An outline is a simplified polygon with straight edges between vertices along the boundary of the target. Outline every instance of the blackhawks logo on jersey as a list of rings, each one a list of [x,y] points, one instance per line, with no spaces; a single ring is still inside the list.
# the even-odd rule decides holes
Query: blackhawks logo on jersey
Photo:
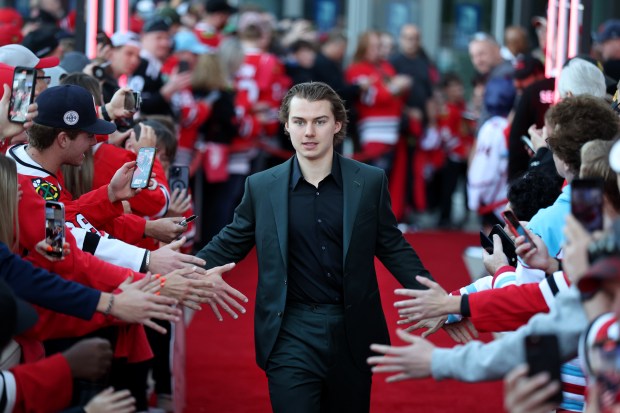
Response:
[[[32,183],[36,193],[40,195],[44,200],[49,201],[54,201],[58,199],[60,194],[59,189],[53,184],[40,178],[32,179]]]

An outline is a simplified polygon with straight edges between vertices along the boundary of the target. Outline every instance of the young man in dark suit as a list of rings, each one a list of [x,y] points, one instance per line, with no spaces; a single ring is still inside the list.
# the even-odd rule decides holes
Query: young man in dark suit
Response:
[[[295,149],[295,156],[282,164],[247,178],[243,199],[236,210],[233,222],[223,229],[197,256],[206,260],[209,266],[239,261],[256,245],[258,258],[259,278],[256,297],[255,332],[257,363],[267,374],[273,412],[369,412],[371,373],[365,359],[372,354],[368,346],[373,342],[388,343],[389,336],[381,305],[373,258],[377,257],[406,288],[425,288],[415,280],[416,274],[432,278],[399,230],[391,208],[387,178],[382,170],[345,158],[334,152],[334,145],[344,138],[347,121],[346,111],[340,97],[327,84],[317,82],[296,84],[286,95],[280,109],[280,117]]]

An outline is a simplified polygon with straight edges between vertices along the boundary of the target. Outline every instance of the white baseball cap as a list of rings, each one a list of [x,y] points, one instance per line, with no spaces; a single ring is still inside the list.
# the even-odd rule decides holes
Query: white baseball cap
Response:
[[[15,44],[11,44],[0,47],[0,62],[13,67],[25,67],[41,69],[54,67],[59,65],[60,61],[58,57],[54,56],[39,58],[30,50],[23,45]]]

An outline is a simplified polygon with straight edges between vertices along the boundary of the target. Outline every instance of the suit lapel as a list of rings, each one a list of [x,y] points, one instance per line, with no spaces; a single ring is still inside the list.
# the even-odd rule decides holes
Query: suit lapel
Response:
[[[359,207],[364,185],[364,178],[359,174],[360,168],[355,163],[345,158],[340,157],[341,170],[343,181],[343,211],[344,215],[343,220],[343,267],[346,263],[346,260],[355,221]]]
[[[292,161],[290,158],[289,161],[285,162],[273,170],[272,174],[273,180],[272,186],[269,188],[277,235],[284,265],[286,271],[288,271],[288,199],[291,163]]]

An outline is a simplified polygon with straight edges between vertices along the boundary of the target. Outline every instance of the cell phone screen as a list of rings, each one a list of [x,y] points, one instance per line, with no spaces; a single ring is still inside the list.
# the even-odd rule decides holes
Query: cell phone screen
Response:
[[[189,64],[187,61],[181,60],[178,64],[178,72],[181,73],[186,72],[190,70]]]
[[[63,204],[59,202],[47,201],[45,205],[45,235],[46,243],[52,247],[52,251],[49,252],[50,255],[61,257],[65,240],[65,216]]]
[[[510,229],[516,237],[520,236],[524,236],[529,244],[533,247],[535,246],[530,237],[529,237],[520,223],[518,219],[512,211],[508,210],[502,212],[502,216]]]
[[[530,138],[524,135],[522,137],[521,135],[521,140],[532,152],[536,152],[532,142]]]
[[[155,157],[156,152],[156,148],[152,147],[144,147],[139,150],[137,157],[137,163],[135,171],[134,171],[130,187],[133,188],[144,188],[148,187]]]
[[[603,229],[603,179],[575,179],[571,184],[571,212],[575,217],[584,227],[587,231],[592,232]]]
[[[16,123],[25,123],[29,105],[31,104],[34,98],[36,75],[36,70],[33,68],[15,67],[12,87],[11,102],[9,112],[9,120]]]
[[[529,366],[528,375],[531,377],[542,372],[547,372],[550,376],[551,381],[560,381],[560,368],[561,364],[559,356],[559,347],[556,335],[530,335],[525,338],[526,359]],[[556,403],[561,403],[562,399],[562,393],[560,388],[558,392],[551,396],[549,400]]]
[[[129,111],[136,112],[140,109],[141,103],[141,96],[140,92],[132,92],[130,93],[126,93],[125,96],[124,105],[124,109]]]

